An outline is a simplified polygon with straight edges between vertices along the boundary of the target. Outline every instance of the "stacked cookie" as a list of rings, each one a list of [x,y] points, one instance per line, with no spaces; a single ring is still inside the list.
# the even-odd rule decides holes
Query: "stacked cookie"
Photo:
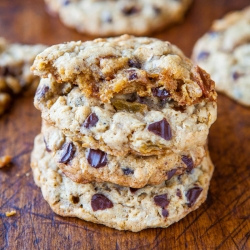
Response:
[[[167,227],[198,207],[205,200],[213,169],[206,146],[210,126],[216,119],[216,94],[213,82],[205,71],[191,63],[178,48],[168,42],[150,38],[137,38],[125,35],[117,38],[102,39],[86,42],[71,42],[50,47],[37,56],[32,69],[41,79],[35,98],[35,106],[41,111],[43,120],[42,133],[36,137],[31,163],[36,184],[41,187],[44,196],[54,211],[63,216],[75,216],[88,221],[104,224],[117,229],[137,231],[150,227]]]

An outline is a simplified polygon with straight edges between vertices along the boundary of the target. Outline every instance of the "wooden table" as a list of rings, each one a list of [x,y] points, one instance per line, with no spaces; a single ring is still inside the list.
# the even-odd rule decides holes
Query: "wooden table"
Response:
[[[137,233],[119,231],[73,218],[63,218],[54,214],[42,197],[40,189],[35,186],[29,165],[34,136],[39,133],[41,124],[40,113],[32,106],[33,94],[25,94],[16,100],[10,112],[0,118],[0,156],[7,154],[14,156],[12,166],[0,170],[0,249],[118,249],[234,249],[250,249],[250,108],[242,107],[223,95],[219,95],[218,104],[218,120],[212,127],[209,137],[209,145],[212,159],[216,167],[212,181],[207,201],[198,209],[179,222],[166,229],[150,229]],[[43,0],[0,0],[0,35],[14,42],[53,44],[71,40],[85,40],[93,38],[79,34],[73,30],[64,27],[56,17],[50,17],[45,10]],[[196,0],[188,12],[184,23],[173,27],[154,36],[175,43],[189,56],[196,40],[208,30],[213,20],[221,17],[230,10],[240,9],[250,4],[249,0]],[[16,210],[17,214],[11,217],[5,217],[5,211]]]

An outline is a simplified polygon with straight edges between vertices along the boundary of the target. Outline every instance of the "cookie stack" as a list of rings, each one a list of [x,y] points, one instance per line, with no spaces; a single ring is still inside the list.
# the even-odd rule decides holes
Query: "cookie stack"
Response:
[[[35,107],[41,111],[43,122],[41,134],[36,137],[31,161],[35,182],[42,189],[43,195],[55,212],[63,216],[75,216],[85,220],[103,224],[121,230],[139,231],[149,227],[166,227],[182,218],[187,214],[199,207],[206,197],[213,169],[206,146],[210,126],[216,119],[216,93],[214,89],[214,83],[206,72],[186,58],[178,48],[170,43],[150,38],[140,38],[125,35],[115,38],[101,39],[85,42],[71,42],[50,47],[36,57],[32,69],[41,79],[35,98]]]

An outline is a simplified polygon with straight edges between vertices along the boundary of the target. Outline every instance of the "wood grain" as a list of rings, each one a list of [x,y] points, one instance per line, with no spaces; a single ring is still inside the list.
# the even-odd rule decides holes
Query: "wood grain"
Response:
[[[0,118],[0,155],[9,154],[13,156],[13,165],[0,171],[0,249],[132,249],[250,249],[250,126],[250,109],[239,105],[223,95],[219,95],[218,106],[218,121],[212,126],[209,138],[209,145],[212,159],[216,167],[207,201],[198,209],[179,222],[166,229],[149,229],[138,233],[122,232],[99,225],[82,221],[75,218],[62,218],[53,213],[42,197],[40,190],[34,184],[29,164],[34,137],[40,131],[40,113],[32,106],[33,94],[26,94],[16,99],[10,112]],[[43,0],[0,0],[0,35],[12,41],[27,43],[44,43],[50,45],[71,40],[86,40],[92,38],[78,33],[63,26],[57,17],[50,17],[45,10]],[[188,12],[184,23],[172,27],[153,36],[175,43],[189,56],[195,41],[208,30],[213,20],[221,17],[229,11],[243,8],[249,4],[249,0],[196,0]],[[5,212],[15,208],[17,214],[12,217],[6,217]]]

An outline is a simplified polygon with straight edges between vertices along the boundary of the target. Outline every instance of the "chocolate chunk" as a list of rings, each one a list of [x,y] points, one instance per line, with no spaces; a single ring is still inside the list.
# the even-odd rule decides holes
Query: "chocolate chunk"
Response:
[[[49,86],[42,85],[44,86],[40,87],[40,85],[37,90],[35,95],[37,99],[40,99],[44,97],[45,95],[49,90]]]
[[[178,169],[173,169],[167,172],[168,180],[170,180],[175,174],[177,170]]]
[[[182,194],[180,190],[181,189],[177,189],[176,194],[179,198],[182,198]]]
[[[197,186],[195,187],[194,187],[188,190],[186,194],[186,197],[189,203],[188,204],[189,207],[192,207],[201,193],[203,189],[201,187]]]
[[[114,207],[113,206],[113,203],[105,196],[102,194],[96,194],[92,196],[91,202],[91,206],[94,212],[95,211],[100,210],[104,210],[110,208]]]
[[[91,129],[89,128],[94,127],[99,120],[98,116],[94,113],[91,113],[86,119],[83,124],[84,127],[88,129]]]
[[[167,209],[163,208],[162,209],[162,216],[164,217],[168,217],[169,213]]]
[[[235,72],[232,74],[233,79],[236,80],[241,77],[245,75],[243,73]]]
[[[173,108],[175,111],[179,111],[183,113],[186,109],[186,107],[184,106],[175,106]]]
[[[191,170],[192,170],[194,166],[192,158],[187,156],[183,155],[181,159],[182,159],[183,163],[184,162],[187,167],[187,172],[191,172]]]
[[[161,137],[166,140],[171,140],[172,138],[172,134],[170,126],[166,119],[164,118],[163,120],[153,123],[149,125],[148,126],[148,130],[153,133]]]
[[[138,78],[137,74],[135,70],[130,70],[129,73],[129,80],[131,81],[137,79],[138,79]]]
[[[138,190],[140,189],[138,188],[131,188],[130,186],[130,192],[133,193],[134,193]]]
[[[203,51],[199,53],[197,58],[199,61],[207,59],[209,57],[210,53],[205,51]]]
[[[108,162],[107,155],[106,153],[98,149],[97,150],[93,149],[88,149],[86,157],[88,162],[92,167],[97,168],[103,167],[108,164],[106,163]]]
[[[67,164],[73,157],[75,153],[75,149],[73,143],[71,142],[69,143],[67,143],[63,144],[62,148],[61,149],[61,153],[59,163],[62,163]]]
[[[78,196],[72,196],[71,199],[74,204],[77,204],[80,200]]]
[[[139,12],[140,10],[136,7],[134,6],[130,7],[126,7],[126,6],[122,9],[122,13],[127,16],[135,14]]]
[[[135,59],[129,59],[128,62],[129,67],[132,67],[140,69],[141,67],[141,63]]]
[[[11,76],[15,77],[21,74],[22,72],[22,68],[18,66],[0,66],[0,76]]]
[[[44,139],[45,147],[47,152],[51,152],[51,149],[49,149],[48,145],[45,139],[44,137]]]
[[[163,195],[158,195],[154,197],[154,201],[156,205],[162,207],[160,208],[164,208],[168,206],[169,204],[169,200],[167,198],[167,194],[161,194]]]
[[[156,15],[159,15],[161,12],[161,8],[157,6],[153,5],[155,6],[152,7]]]
[[[170,97],[170,93],[164,88],[153,88],[151,89],[152,91],[153,96],[157,97],[161,99],[168,99],[166,98]]]
[[[132,93],[126,100],[128,102],[133,102],[137,100],[137,94],[136,93]]]
[[[70,0],[65,0],[63,3],[63,5],[67,5],[70,4]]]
[[[126,169],[122,169],[122,170],[125,175],[129,175],[134,174],[134,170],[133,170],[129,168],[124,168]]]

